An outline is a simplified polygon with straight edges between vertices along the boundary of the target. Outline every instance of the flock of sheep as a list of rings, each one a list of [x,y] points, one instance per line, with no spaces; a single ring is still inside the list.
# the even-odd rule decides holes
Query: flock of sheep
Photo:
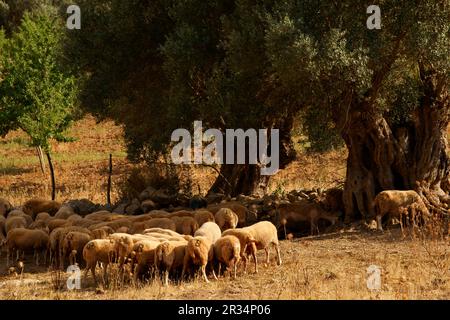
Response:
[[[204,281],[209,282],[207,272],[216,280],[222,270],[230,272],[230,276],[236,277],[238,265],[242,262],[245,273],[249,256],[253,257],[255,273],[257,270],[257,250],[265,250],[268,264],[270,246],[276,247],[277,263],[282,264],[276,226],[268,221],[257,222],[250,225],[247,220],[248,213],[245,207],[236,202],[227,202],[195,210],[182,210],[169,213],[161,210],[153,210],[148,213],[132,216],[102,211],[94,212],[83,216],[76,213],[71,206],[40,199],[28,200],[22,207],[14,209],[8,201],[0,198],[0,252],[5,246],[8,268],[13,257],[18,261],[25,252],[34,252],[35,263],[39,264],[40,255],[44,257],[44,263],[62,268],[76,264],[85,267],[85,278],[90,269],[96,285],[98,282],[96,272],[97,265],[103,267],[103,280],[108,278],[108,266],[112,263],[119,265],[119,271],[130,270],[129,274],[136,280],[144,280],[155,274],[160,274],[165,285],[169,283],[169,277],[180,280],[194,276],[200,268]]]

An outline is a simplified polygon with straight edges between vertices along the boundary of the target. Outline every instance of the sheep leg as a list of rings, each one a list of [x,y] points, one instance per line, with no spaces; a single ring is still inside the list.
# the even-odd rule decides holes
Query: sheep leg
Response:
[[[213,276],[215,280],[219,280],[218,279],[215,273],[214,267],[211,263],[211,268]]]
[[[188,255],[185,255],[183,262],[183,267],[181,277],[181,279],[185,279],[184,278],[187,268],[187,264],[188,266],[189,259]]]
[[[382,222],[382,220],[381,215],[377,215],[376,218],[377,224],[377,228],[379,231],[383,231]]]
[[[208,282],[209,284],[209,281],[206,274],[206,265],[202,265],[201,268],[202,273],[203,277],[207,284]]]
[[[36,265],[39,266],[39,250],[38,252],[35,248],[36,260]]]
[[[16,261],[20,260],[19,259],[19,251],[20,250],[16,249]]]
[[[238,278],[237,277],[237,264],[238,262],[235,258],[234,261],[234,279]]]
[[[9,267],[10,263],[9,265],[10,251],[9,247],[7,247],[7,262],[6,266]]]
[[[274,244],[276,249],[277,255],[277,264],[280,265],[282,264],[281,256],[280,252],[280,248],[279,244],[275,243]]]
[[[256,253],[253,249],[252,254],[254,260],[255,268],[255,272],[256,274],[258,273],[257,264],[257,260]]]
[[[220,277],[221,271],[221,264],[222,266],[221,262],[219,262],[218,267],[218,272],[217,276]]]
[[[107,263],[105,263],[103,272],[103,276],[105,285],[108,285],[109,283],[108,275],[107,271],[108,267],[109,264]]]
[[[270,261],[269,254],[270,256],[270,249],[271,248],[267,247],[263,250],[265,250],[266,256],[266,264],[268,265]]]
[[[164,286],[168,286],[169,275],[169,271],[167,270],[165,270],[164,273]]]

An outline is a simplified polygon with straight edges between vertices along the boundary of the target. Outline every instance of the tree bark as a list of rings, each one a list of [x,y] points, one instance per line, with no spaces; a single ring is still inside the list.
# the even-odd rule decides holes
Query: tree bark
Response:
[[[36,146],[36,151],[37,151],[40,163],[41,170],[44,175],[45,173],[45,165],[43,155],[42,149],[39,145],[37,148]]]
[[[401,190],[416,189],[419,183],[424,183],[440,197],[448,199],[449,185],[450,161],[448,154],[447,132],[450,116],[450,107],[448,90],[441,83],[441,79],[434,73],[421,68],[421,77],[424,89],[424,93],[413,113],[412,120],[401,126],[390,125],[381,112],[377,112],[366,108],[350,108],[350,112],[346,116],[346,126],[342,133],[343,137],[348,149],[347,172],[343,198],[347,222],[360,217],[365,218],[370,218],[374,217],[373,204],[373,199],[380,191],[397,189]]]
[[[109,157],[109,171],[108,176],[107,193],[107,204],[110,205],[111,205],[111,191],[112,173],[112,154],[110,154]]]
[[[46,154],[49,166],[51,178],[52,188],[52,200],[55,200],[56,198],[56,188],[55,179],[54,170],[50,153],[48,151]]]

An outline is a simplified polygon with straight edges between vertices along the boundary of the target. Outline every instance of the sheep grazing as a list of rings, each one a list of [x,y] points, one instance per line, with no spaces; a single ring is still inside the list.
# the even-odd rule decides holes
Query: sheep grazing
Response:
[[[210,239],[203,236],[198,236],[189,240],[187,244],[184,258],[183,263],[182,278],[184,278],[188,265],[191,263],[196,266],[200,266],[201,268],[202,275],[205,281],[209,283],[206,273],[206,267],[209,263],[211,265],[214,256],[213,249],[213,245]],[[212,269],[215,280],[217,278],[214,273],[214,269]]]
[[[224,231],[228,229],[233,229],[237,226],[239,218],[236,213],[234,213],[232,209],[226,208],[221,208],[216,212],[215,217],[215,221],[221,230]]]
[[[12,206],[10,202],[7,200],[3,198],[0,198],[0,216],[5,217],[6,217],[11,210],[12,210]]]
[[[135,252],[135,256],[136,264],[134,268],[135,279],[141,279],[149,270],[155,263],[155,251],[161,242],[152,240],[140,240],[134,244],[133,248],[133,252]]]
[[[5,222],[5,226],[4,226],[6,234],[9,234],[12,230],[20,228],[26,228],[28,224],[27,223],[26,219],[22,216],[15,216],[11,217],[8,217]]]
[[[194,235],[195,231],[199,228],[199,226],[197,222],[194,218],[186,216],[180,217],[176,216],[169,218],[175,223],[176,227],[176,231],[180,234],[189,235]]]
[[[322,208],[320,204],[304,200],[293,203],[285,204],[280,204],[274,212],[276,213],[276,225],[279,227],[283,226],[285,235],[285,238],[287,233],[286,229],[290,227],[294,228],[299,225],[302,221],[306,221],[310,223],[310,232],[312,236],[317,229],[319,219],[324,219],[330,221],[333,226],[339,220],[339,212],[329,212]]]
[[[48,213],[44,212],[41,212],[36,215],[35,221],[44,221],[46,222],[50,220],[51,218],[51,217]]]
[[[71,231],[65,235],[61,243],[61,258],[60,256],[61,265],[64,266],[64,262],[65,258],[69,255],[69,262],[72,266],[77,261],[81,261],[83,249],[86,244],[91,240],[91,235],[84,233],[75,231]]]
[[[234,279],[236,279],[237,267],[240,260],[241,250],[240,242],[238,238],[232,235],[228,235],[220,238],[216,241],[213,248],[214,252],[214,257],[217,261],[219,263],[218,276],[220,276],[221,266],[223,263],[226,267],[226,269],[231,271],[232,267],[234,270]]]
[[[214,214],[204,209],[200,209],[194,212],[194,220],[195,218],[200,228],[204,223],[209,222],[215,222],[214,215]]]
[[[108,237],[109,235],[114,233],[114,231],[111,227],[105,226],[98,228],[91,231],[92,233],[93,239],[104,239]]]
[[[44,232],[40,230],[31,230],[22,228],[18,228],[10,231],[7,235],[6,241],[7,251],[7,266],[9,266],[9,259],[10,255],[15,251],[18,259],[20,251],[24,252],[30,250],[34,250],[34,258],[36,258],[36,265],[39,265],[39,256],[40,252],[47,249],[48,244],[49,240],[49,236]]]
[[[176,231],[176,226],[175,222],[168,218],[155,218],[143,222],[139,222],[135,223],[134,224],[130,230],[130,233],[142,233],[145,229],[154,228],[158,228],[171,230]]]
[[[114,241],[116,245],[116,251],[117,257],[120,267],[122,267],[127,260],[129,256],[132,252],[133,250],[133,246],[135,242],[132,235],[123,233],[114,233],[110,235],[109,234],[108,238]]]
[[[61,206],[55,214],[54,217],[57,219],[67,219],[71,216],[76,214],[74,210],[71,206],[65,204]]]
[[[34,219],[37,214],[41,212],[46,212],[52,215],[56,214],[56,212],[60,209],[61,205],[59,202],[51,200],[39,199],[33,199],[26,201],[23,206],[23,210],[25,214],[29,215]]]
[[[116,253],[116,242],[112,239],[96,239],[90,241],[84,246],[83,253],[83,258],[86,264],[85,274],[84,277],[86,278],[89,270],[91,270],[96,286],[98,284],[95,272],[96,267],[98,262],[101,262],[103,264],[104,278],[107,282],[107,268],[110,262],[115,261]]]
[[[219,227],[216,223],[212,222],[206,222],[195,232],[194,237],[201,236],[208,238],[211,242],[213,245],[221,236],[221,231]]]
[[[245,230],[249,231],[253,238],[257,250],[260,250],[264,249],[266,253],[266,263],[268,264],[270,260],[269,258],[270,250],[270,245],[275,246],[277,254],[277,264],[280,265],[282,263],[276,227],[271,222],[267,221],[263,221],[255,224],[251,226],[243,228]]]
[[[213,205],[209,205],[206,209],[214,214],[222,208],[227,208],[231,209],[235,213],[236,213],[239,219],[238,222],[238,227],[244,227],[249,224],[253,223],[257,221],[257,217],[255,213],[249,210],[239,202],[237,201],[231,201],[227,202]]]
[[[389,190],[380,192],[374,199],[374,206],[376,217],[377,226],[378,230],[383,231],[382,222],[382,218],[387,215],[391,218],[397,218],[401,217],[402,208],[408,207],[415,203],[417,203],[424,215],[430,215],[426,207],[418,193],[412,190],[403,191],[397,190]]]
[[[64,219],[53,219],[49,220],[47,225],[49,229],[49,230],[51,233],[54,229],[62,227],[66,227],[71,226],[71,222]]]
[[[185,251],[187,245],[187,241],[168,241],[159,244],[155,251],[155,267],[158,271],[163,273],[163,283],[167,287],[169,278],[169,273],[173,274],[183,266]]]
[[[256,253],[257,251],[254,238],[249,230],[245,230],[242,228],[237,228],[235,229],[229,229],[223,232],[221,236],[234,236],[239,240],[240,244],[240,256],[244,264],[244,273],[248,272],[247,271],[247,265],[248,261],[247,254],[248,252],[253,258],[255,269],[255,273],[257,273],[257,258]]]
[[[33,221],[33,219],[29,216],[25,214],[22,210],[20,210],[16,209],[9,212],[7,219],[9,219],[15,217],[23,217],[26,221],[26,225],[29,226]]]
[[[52,265],[54,258],[56,258],[56,264],[61,263],[61,261],[58,261],[60,257],[61,248],[62,242],[66,234],[73,231],[85,233],[92,237],[91,232],[87,229],[82,227],[76,226],[71,226],[67,227],[60,227],[55,229],[50,233],[49,240],[49,249],[48,247],[49,255],[49,260]]]

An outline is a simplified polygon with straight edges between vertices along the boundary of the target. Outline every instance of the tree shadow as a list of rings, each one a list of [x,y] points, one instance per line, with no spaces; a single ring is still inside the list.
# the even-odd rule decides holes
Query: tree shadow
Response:
[[[7,166],[5,167],[0,167],[0,175],[18,175],[22,174],[29,173],[33,172],[35,170],[32,168],[22,168],[14,166]]]

